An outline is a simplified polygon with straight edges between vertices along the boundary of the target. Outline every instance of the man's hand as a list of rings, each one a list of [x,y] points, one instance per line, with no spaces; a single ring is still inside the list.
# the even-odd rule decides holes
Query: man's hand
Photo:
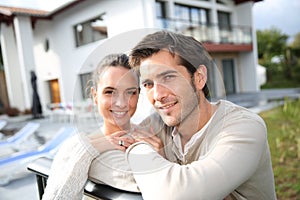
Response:
[[[164,148],[164,145],[160,138],[156,136],[152,129],[149,131],[141,129],[137,127],[135,127],[132,131],[131,129],[131,134],[137,142],[138,141],[143,141],[149,143],[161,156],[165,158]]]

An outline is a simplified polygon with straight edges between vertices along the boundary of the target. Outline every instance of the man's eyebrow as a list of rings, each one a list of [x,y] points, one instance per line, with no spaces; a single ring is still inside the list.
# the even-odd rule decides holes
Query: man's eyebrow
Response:
[[[176,73],[177,75],[178,71],[174,70],[168,70],[166,71],[165,71],[156,75],[156,78],[160,78],[168,74],[172,74]],[[141,83],[145,83],[150,81],[150,82],[153,80],[149,79],[144,79],[146,80],[141,80]]]
[[[144,79],[146,80],[141,80],[142,85],[143,84],[148,82],[152,82],[151,81],[150,79]]]
[[[165,71],[156,75],[156,78],[159,78],[164,76],[168,74],[177,73],[175,74],[179,73],[175,70],[168,70],[166,71]]]
[[[129,87],[131,88],[127,88],[126,90],[138,90],[138,87]]]

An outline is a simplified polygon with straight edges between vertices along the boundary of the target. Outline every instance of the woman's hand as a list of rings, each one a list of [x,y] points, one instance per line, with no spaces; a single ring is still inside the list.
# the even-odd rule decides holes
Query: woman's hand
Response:
[[[102,153],[109,150],[117,149],[122,151],[125,152],[126,148],[127,148],[132,144],[136,142],[131,136],[127,135],[127,132],[125,131],[120,131],[106,136],[94,135],[90,137],[89,137],[91,145],[101,153]]]
[[[161,139],[155,135],[155,134],[151,128],[150,132],[145,130],[140,129],[137,127],[136,127],[132,130],[131,131],[131,135],[133,136],[136,141],[143,141],[149,143],[161,156],[165,158],[164,148],[164,145]]]

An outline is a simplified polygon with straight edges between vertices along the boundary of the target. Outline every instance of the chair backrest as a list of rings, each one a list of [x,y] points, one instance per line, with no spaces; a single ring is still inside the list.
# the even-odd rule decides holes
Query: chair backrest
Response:
[[[2,120],[0,120],[0,130],[1,130],[6,126],[7,122],[8,121]]]
[[[18,131],[12,136],[10,137],[5,141],[0,141],[0,146],[2,145],[6,145],[16,143],[20,143],[25,140],[31,135],[39,128],[40,124],[38,123],[33,122],[29,122],[22,128]]]

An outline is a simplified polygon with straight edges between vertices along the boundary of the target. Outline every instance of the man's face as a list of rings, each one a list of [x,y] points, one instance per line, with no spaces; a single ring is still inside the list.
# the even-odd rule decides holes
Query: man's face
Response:
[[[148,58],[142,60],[140,68],[141,78],[141,82],[143,86],[147,93],[147,96],[150,102],[154,107],[168,126],[178,126],[185,120],[194,115],[190,114],[197,112],[198,108],[198,103],[199,97],[195,91],[195,87],[190,74],[185,67],[177,64],[175,58],[169,52],[165,51],[161,51]]]

